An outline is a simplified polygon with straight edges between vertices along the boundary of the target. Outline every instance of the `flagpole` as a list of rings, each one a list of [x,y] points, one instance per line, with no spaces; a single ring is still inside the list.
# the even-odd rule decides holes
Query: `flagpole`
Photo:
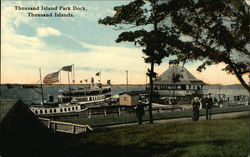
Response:
[[[75,79],[75,69],[74,64],[72,64],[73,68],[73,73],[74,83],[74,85],[76,80]]]
[[[69,93],[70,91],[70,80],[69,71],[68,74],[68,79],[69,89]]]
[[[70,70],[71,74],[71,79],[73,80],[71,80],[73,85],[74,82],[72,81],[74,80],[73,75],[73,63],[71,66],[71,72]]]
[[[44,99],[43,90],[42,79],[41,72],[41,68],[39,68],[40,77],[40,81],[41,85],[40,83],[41,90],[42,102],[42,106],[44,103]]]
[[[127,84],[126,90],[128,93],[128,70],[126,70],[126,86]]]
[[[102,74],[100,69],[100,84],[102,81]]]

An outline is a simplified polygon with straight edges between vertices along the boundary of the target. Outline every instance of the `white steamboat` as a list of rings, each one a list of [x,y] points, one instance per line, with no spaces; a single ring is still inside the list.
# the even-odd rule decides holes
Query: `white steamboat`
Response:
[[[31,111],[37,115],[59,115],[57,116],[68,114],[77,114],[83,111],[88,109],[88,107],[99,106],[104,106],[109,104],[111,97],[111,88],[109,87],[102,87],[102,84],[98,83],[99,84],[91,84],[91,85],[80,88],[70,88],[67,90],[60,89],[58,92],[58,102],[53,102],[53,98],[54,97],[50,96],[47,102],[40,105],[33,105],[30,107]]]

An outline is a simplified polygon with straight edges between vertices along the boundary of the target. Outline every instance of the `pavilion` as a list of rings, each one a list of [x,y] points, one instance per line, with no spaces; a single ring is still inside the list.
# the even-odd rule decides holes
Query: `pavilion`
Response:
[[[154,91],[158,93],[161,97],[165,104],[190,104],[192,99],[197,96],[198,97],[202,97],[203,95],[203,88],[204,82],[198,79],[193,75],[183,66],[170,66],[167,70],[163,72],[160,76],[155,79],[154,84]]]

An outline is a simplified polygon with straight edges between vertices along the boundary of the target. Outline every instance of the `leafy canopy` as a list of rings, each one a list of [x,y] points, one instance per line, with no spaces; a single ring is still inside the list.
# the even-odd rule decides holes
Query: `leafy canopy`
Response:
[[[250,41],[249,43],[250,33],[249,29],[250,23],[250,8],[244,0],[183,0],[179,1],[173,0],[169,0],[161,7],[165,8],[166,12],[171,12],[172,22],[175,27],[175,31],[179,31],[181,35],[178,37],[185,37],[185,40],[179,38],[171,43],[174,48],[178,59],[171,61],[177,64],[181,62],[200,60],[204,62],[196,69],[200,71],[205,70],[207,65],[223,63],[227,64],[223,70],[236,75],[243,86],[250,91],[249,87],[242,78],[242,74],[246,72],[249,67],[250,61]]]

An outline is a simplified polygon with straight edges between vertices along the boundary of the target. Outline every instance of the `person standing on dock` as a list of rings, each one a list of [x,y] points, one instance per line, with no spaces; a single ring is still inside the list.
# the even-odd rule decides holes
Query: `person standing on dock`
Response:
[[[213,105],[213,100],[211,96],[211,93],[208,93],[208,95],[206,99],[205,100],[206,115],[206,120],[211,120],[212,109]]]
[[[136,114],[138,121],[138,125],[141,125],[142,123],[142,118],[144,115],[145,114],[144,107],[141,103],[140,100],[138,104],[136,107]]]
[[[195,97],[192,103],[193,109],[192,121],[198,121],[199,119],[199,112],[200,106],[200,104],[201,106],[200,101],[198,97]]]

